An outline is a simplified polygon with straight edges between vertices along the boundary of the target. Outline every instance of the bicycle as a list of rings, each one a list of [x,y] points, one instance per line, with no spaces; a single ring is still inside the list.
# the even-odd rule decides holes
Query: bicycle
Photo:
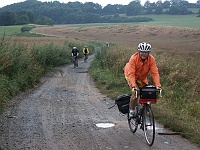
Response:
[[[88,54],[84,54],[84,62],[87,62],[88,56]]]
[[[78,56],[73,56],[73,58],[74,68],[78,67]]]
[[[129,113],[127,113],[128,122],[129,126],[131,132],[135,133],[137,131],[139,124],[141,129],[144,131],[145,139],[148,145],[151,146],[153,145],[155,137],[155,122],[153,112],[151,106],[151,104],[155,104],[157,101],[157,94],[161,94],[158,96],[162,97],[162,90],[157,90],[155,86],[151,85],[148,85],[143,87],[139,90],[140,92],[139,104],[136,105],[136,117],[131,118],[129,117]],[[138,96],[138,90],[135,90],[136,99]]]

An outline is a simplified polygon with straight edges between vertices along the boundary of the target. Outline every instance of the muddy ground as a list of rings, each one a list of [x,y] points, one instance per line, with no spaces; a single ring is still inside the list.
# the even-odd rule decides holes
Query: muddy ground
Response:
[[[117,108],[108,109],[114,102],[112,100],[101,94],[95,86],[91,78],[87,73],[90,63],[94,56],[90,56],[88,63],[83,62],[83,60],[79,60],[79,67],[74,69],[73,65],[68,65],[60,67],[61,72],[50,74],[42,79],[42,84],[26,93],[23,93],[12,100],[12,104],[3,115],[0,116],[0,145],[3,150],[83,150],[107,150],[105,149],[120,150],[124,149],[131,150],[136,149],[147,150],[151,149],[158,150],[196,150],[200,148],[177,135],[158,135],[158,133],[166,132],[168,130],[162,128],[162,126],[157,124],[156,131],[156,137],[154,145],[150,147],[146,144],[142,130],[138,130],[135,134],[131,133],[128,126],[126,116],[120,115]],[[115,126],[107,128],[97,127],[97,123],[111,123]]]

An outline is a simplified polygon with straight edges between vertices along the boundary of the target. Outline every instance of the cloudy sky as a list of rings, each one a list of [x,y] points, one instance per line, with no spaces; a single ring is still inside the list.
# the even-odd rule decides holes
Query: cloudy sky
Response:
[[[108,4],[119,4],[126,5],[130,3],[130,2],[134,0],[109,0],[111,1],[105,0],[37,0],[40,1],[44,2],[49,1],[58,1],[62,3],[65,3],[78,1],[83,3],[88,2],[90,2],[97,3],[104,7],[105,6]],[[26,1],[24,0],[0,0],[0,7],[5,7],[3,6],[9,5],[11,4]],[[196,0],[186,0],[191,3],[195,3],[198,1]],[[141,4],[143,4],[147,1],[145,0],[141,0]],[[156,2],[159,0],[150,0],[150,2]],[[164,1],[166,0],[162,0]]]

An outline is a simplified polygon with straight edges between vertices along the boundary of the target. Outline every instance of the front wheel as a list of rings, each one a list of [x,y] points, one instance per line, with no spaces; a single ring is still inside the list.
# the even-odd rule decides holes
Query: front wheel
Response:
[[[85,54],[84,62],[87,62],[88,56],[88,54]]]
[[[142,123],[145,136],[145,140],[146,139],[148,145],[151,146],[153,145],[155,137],[155,125],[154,116],[150,105],[146,104],[145,104],[142,117],[143,117],[143,123]]]
[[[78,61],[77,57],[75,57],[73,63],[74,61],[74,68],[78,67]]]

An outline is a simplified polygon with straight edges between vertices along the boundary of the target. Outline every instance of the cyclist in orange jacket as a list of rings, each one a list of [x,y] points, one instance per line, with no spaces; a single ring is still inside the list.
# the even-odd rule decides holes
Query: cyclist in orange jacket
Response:
[[[152,78],[155,86],[160,89],[161,88],[160,79],[159,73],[158,70],[155,59],[150,53],[151,49],[151,45],[149,43],[143,42],[138,45],[138,52],[137,52],[131,56],[128,63],[125,65],[124,70],[124,74],[127,81],[130,87],[133,94],[132,95],[130,101],[130,110],[129,115],[130,117],[134,117],[136,113],[135,108],[136,105],[138,100],[135,96],[135,92],[134,91],[142,87],[143,86],[148,84],[147,74],[150,72]]]

